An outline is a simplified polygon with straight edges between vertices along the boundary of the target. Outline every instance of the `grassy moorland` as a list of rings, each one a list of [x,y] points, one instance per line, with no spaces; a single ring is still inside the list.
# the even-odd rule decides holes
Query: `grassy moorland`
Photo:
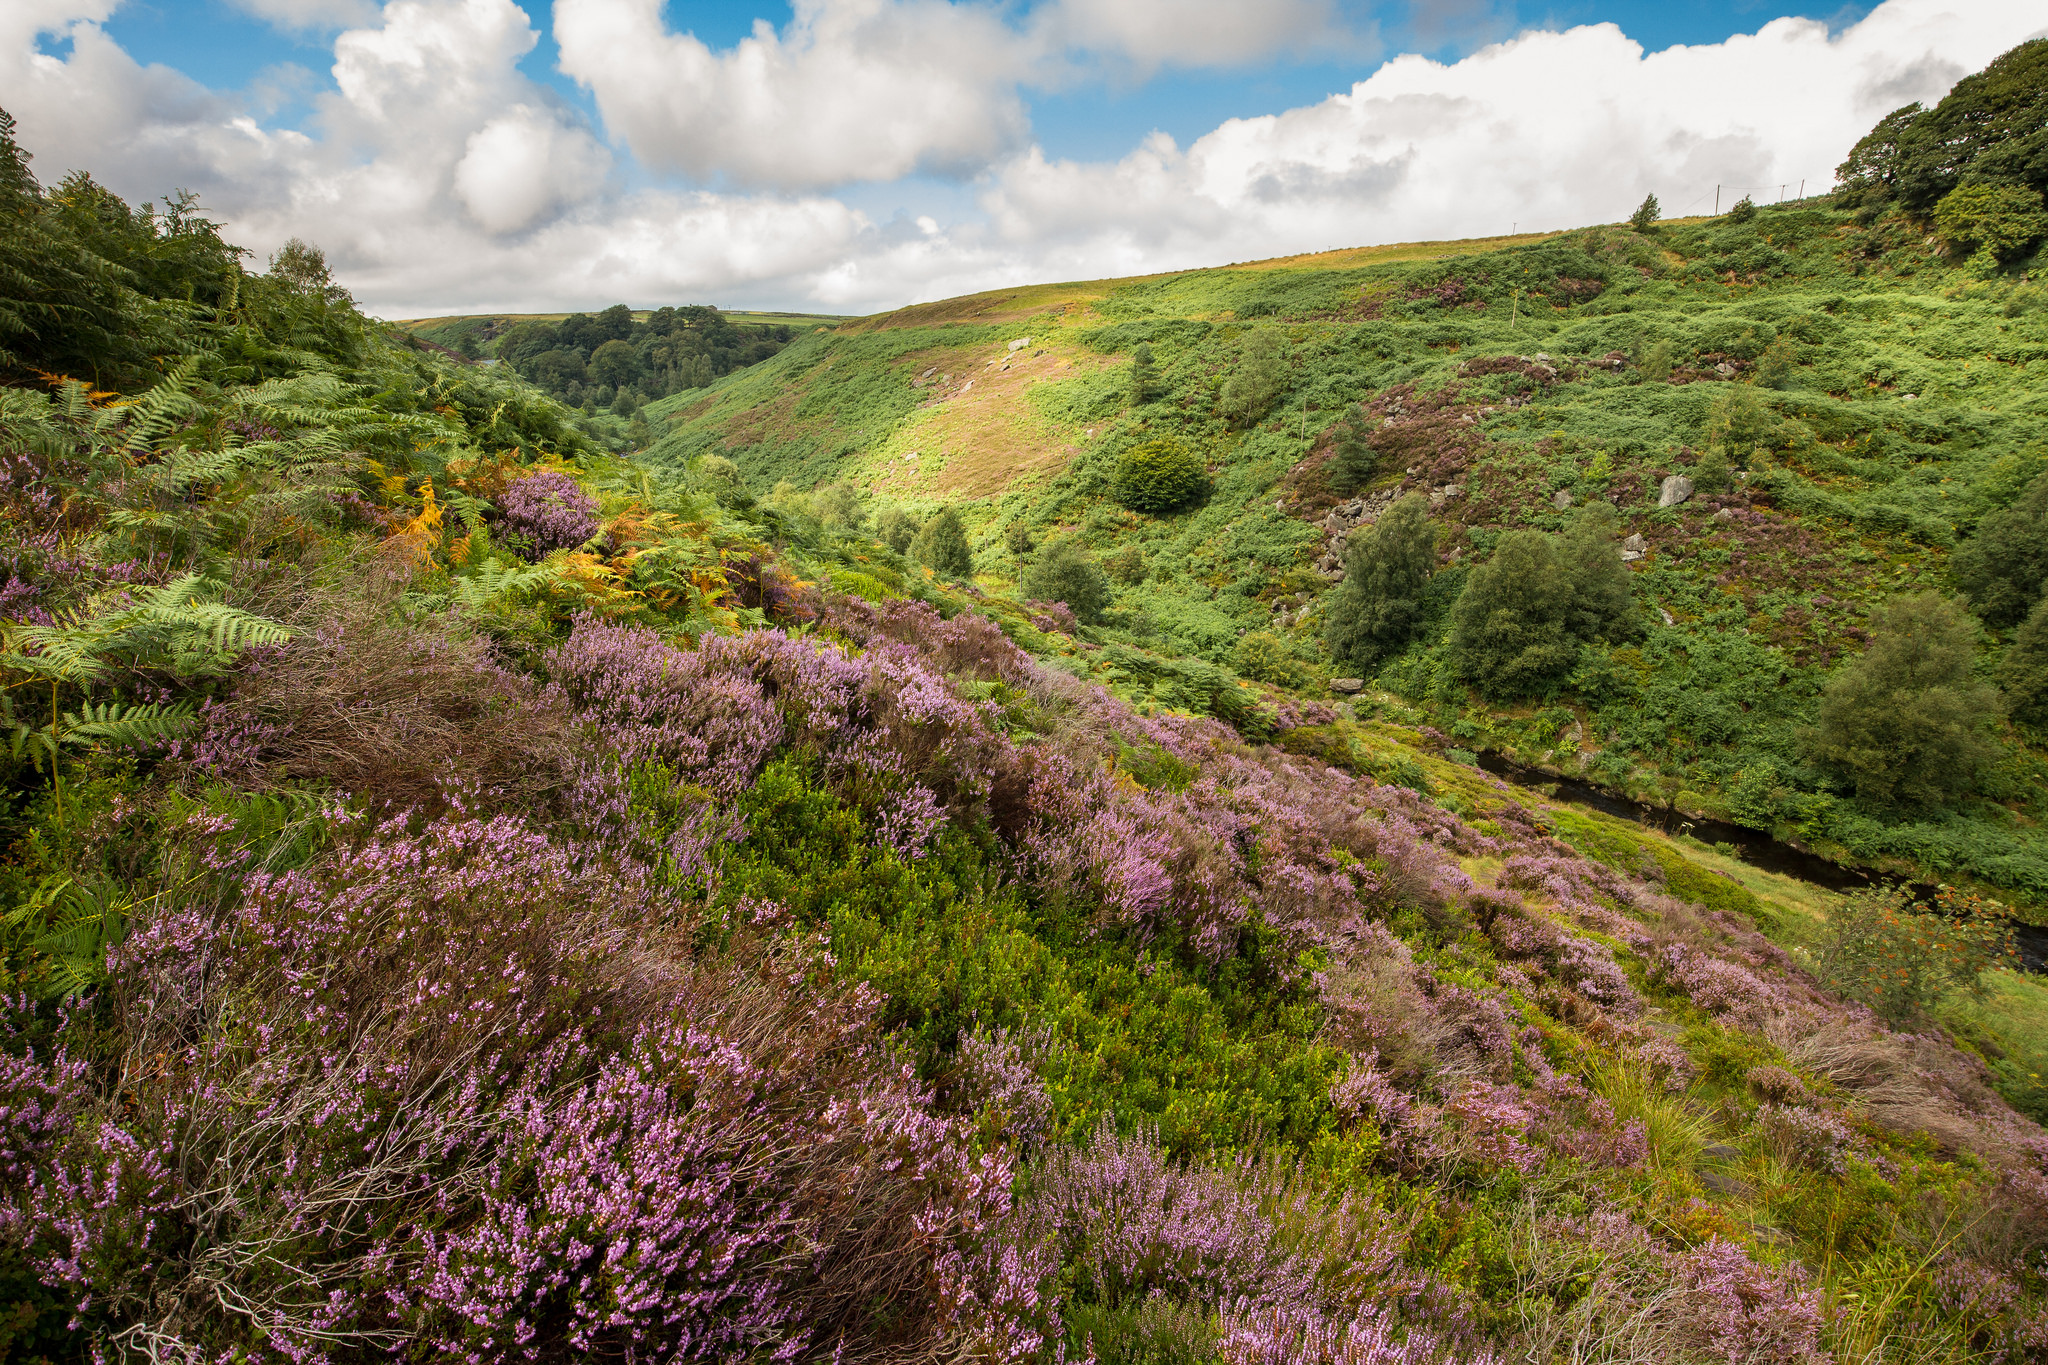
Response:
[[[842,481],[919,519],[950,505],[965,519],[979,590],[1013,600],[1046,545],[1078,544],[1107,571],[1109,598],[1072,664],[1133,703],[1197,709],[1219,676],[1328,700],[1331,677],[1364,675],[1374,686],[1352,710],[1434,727],[1454,748],[1492,750],[1679,811],[1730,819],[1855,862],[1961,883],[2048,915],[2048,772],[2038,731],[2002,723],[1968,788],[1930,803],[1872,799],[1802,744],[1829,679],[1863,652],[1876,608],[1903,594],[1955,591],[1954,550],[2048,469],[2048,296],[2018,269],[1982,277],[1905,219],[1814,204],[1759,209],[1750,217],[1578,231],[1537,239],[1297,260],[932,304],[803,339],[771,363],[652,408],[660,464],[717,454],[761,497]],[[1614,536],[1643,538],[1631,566],[1636,628],[1587,645],[1534,688],[1491,688],[1457,665],[1451,617],[1466,577],[1515,529],[1563,534],[1603,502],[1616,510]],[[1326,647],[1341,551],[1325,520],[1351,498],[1379,505],[1408,490],[1430,497],[1438,560],[1411,637],[1363,665]],[[1182,445],[1203,467],[1205,490],[1157,515],[1129,508],[1116,483],[1127,452],[1162,440]],[[1355,412],[1369,425],[1367,474],[1343,487],[1329,474],[1341,423]],[[1979,640],[1978,670],[1993,677],[2020,620],[2000,621]],[[1141,400],[1130,381],[1140,345],[1155,367]],[[1671,475],[1695,484],[1684,503],[1659,505]]]
[[[876,324],[811,337],[685,401],[650,459],[611,454],[517,378],[409,348],[360,316],[303,247],[253,274],[195,211],[134,210],[80,176],[43,189],[10,139],[0,146],[0,533],[5,802],[0,808],[0,1341],[11,1360],[767,1359],[1196,1362],[1979,1362],[2029,1359],[2048,1341],[2048,1152],[2039,989],[2013,972],[2002,918],[1963,892],[1930,913],[1883,895],[1837,899],[1691,843],[1514,789],[1470,765],[1469,745],[1530,733],[1541,717],[1442,688],[1444,642],[1423,631],[1379,672],[1382,692],[1339,708],[1312,640],[1332,597],[1315,567],[1328,417],[1373,396],[1397,466],[1460,482],[1436,507],[1434,594],[1558,487],[1618,500],[1655,547],[1635,569],[1687,585],[1702,509],[1647,514],[1629,494],[1666,465],[1645,432],[1732,387],[1673,341],[1667,377],[1477,359],[1616,350],[1627,298],[1672,290],[1666,324],[1711,329],[1756,300],[1689,266],[1682,234],[1577,233],[1471,260],[1222,272],[1039,294],[1028,317]],[[1938,574],[1942,486],[1865,463],[1825,480],[1797,430],[1740,452],[1743,521]],[[1571,663],[1638,679],[1718,639],[1811,680],[1820,658],[1731,618],[1715,637],[1677,587],[1635,576],[1678,633]],[[1875,257],[1868,296],[1993,327],[2007,321],[1915,246]],[[1811,208],[1760,221],[1755,273],[1887,233]],[[1583,698],[1559,709],[1604,753],[1634,692]],[[1785,506],[1804,479],[1846,508],[1897,507],[1907,529]],[[1184,450],[1203,451],[1204,502],[1166,515],[1128,513],[1192,478]],[[1994,487],[2015,418],[1952,453]],[[1925,409],[1815,390],[1796,401],[1911,422]],[[1140,340],[1157,372],[1129,403]],[[1595,586],[1624,573],[1601,540]]]

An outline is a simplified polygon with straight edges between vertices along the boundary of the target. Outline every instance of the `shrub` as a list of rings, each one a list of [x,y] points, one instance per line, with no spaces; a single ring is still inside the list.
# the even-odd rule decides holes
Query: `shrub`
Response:
[[[1726,457],[1738,467],[1746,466],[1754,448],[1772,437],[1778,425],[1776,414],[1750,386],[1732,384],[1719,387],[1709,407],[1704,439],[1709,450],[1718,448],[1726,452]]]
[[[1157,370],[1149,344],[1140,343],[1133,352],[1128,379],[1128,396],[1131,406],[1141,406],[1150,401],[1158,382]]]
[[[2002,913],[1991,911],[1978,899],[1944,888],[1931,909],[1897,889],[1856,893],[1843,898],[1828,911],[1826,932],[1816,952],[1817,974],[1830,989],[1866,1004],[1889,1022],[1902,1025],[1927,1021],[1947,994],[1957,990],[1977,990],[1982,972],[2017,962],[2012,928]]]
[[[1424,592],[1436,566],[1436,523],[1429,518],[1427,500],[1420,494],[1408,494],[1387,509],[1369,531],[1355,532],[1347,545],[1345,578],[1327,607],[1325,640],[1332,659],[1363,674],[1411,640],[1424,621]]]
[[[1984,516],[1975,535],[1957,548],[1951,563],[1958,582],[1986,623],[2003,627],[2023,619],[2048,588],[2048,473],[2033,479],[2013,504]]]
[[[1993,267],[2009,262],[2048,233],[2048,212],[2044,212],[2043,196],[2034,189],[2014,185],[1964,184],[1947,194],[1935,207],[1933,217],[1938,232],[1953,252],[1972,252],[1976,264]]]
[[[898,553],[907,553],[919,532],[918,523],[900,509],[892,507],[883,512],[877,520],[876,529],[878,538]]]
[[[963,579],[972,573],[972,555],[961,520],[955,510],[948,506],[927,521],[911,544],[911,554],[944,577]]]
[[[1583,643],[1599,640],[1621,642],[1639,631],[1630,578],[1619,558],[1612,508],[1588,508],[1564,537],[1554,538],[1535,531],[1511,531],[1499,540],[1494,558],[1473,571],[1454,607],[1450,647],[1453,665],[1487,695],[1503,699],[1555,688],[1577,663]]]
[[[1130,545],[1103,560],[1105,570],[1113,581],[1128,586],[1143,582],[1149,573],[1148,561],[1141,548],[1136,545]]]
[[[1285,388],[1285,378],[1281,356],[1281,338],[1271,329],[1262,328],[1251,331],[1242,344],[1237,362],[1219,395],[1222,413],[1237,426],[1246,427],[1254,426],[1273,405]]]
[[[2008,709],[2015,720],[2025,725],[2048,729],[2048,594],[2041,601],[2016,633],[1998,672],[1999,683],[2006,695]]]
[[[1817,724],[1805,737],[1811,760],[1853,785],[1858,797],[1880,805],[1931,805],[1967,794],[1994,750],[1985,732],[1996,711],[1996,694],[1973,678],[1974,622],[1937,593],[1898,597],[1872,613],[1873,640],[1863,655],[1837,673],[1825,687]]]
[[[571,476],[558,471],[541,469],[511,483],[497,501],[508,531],[524,540],[535,560],[553,551],[579,547],[597,531],[596,503]]]
[[[1080,622],[1092,624],[1099,621],[1109,596],[1107,582],[1101,569],[1084,548],[1071,538],[1048,546],[1041,552],[1025,576],[1022,585],[1027,596],[1035,601],[1064,603]]]
[[[1373,424],[1362,408],[1353,406],[1337,425],[1333,433],[1332,454],[1326,466],[1326,477],[1333,488],[1342,493],[1352,492],[1369,482],[1376,470],[1377,456],[1369,441]]]
[[[1733,223],[1747,223],[1756,216],[1757,208],[1752,198],[1746,194],[1736,202],[1725,216],[1727,220]]]
[[[1637,361],[1638,372],[1644,379],[1659,382],[1667,380],[1671,374],[1675,348],[1668,339],[1657,339],[1642,350]]]
[[[1199,454],[1174,438],[1161,438],[1126,449],[1119,462],[1115,482],[1115,495],[1122,504],[1139,512],[1158,513],[1172,511],[1196,500],[1207,490],[1207,473]]]
[[[1782,389],[1789,380],[1795,363],[1794,349],[1789,338],[1780,336],[1769,345],[1758,359],[1755,373],[1756,385],[1768,389]]]
[[[1660,206],[1656,196],[1650,193],[1630,216],[1629,223],[1636,232],[1648,232],[1653,229],[1660,215]]]
[[[1233,651],[1232,662],[1237,672],[1243,676],[1280,686],[1300,686],[1306,679],[1300,662],[1282,639],[1270,631],[1251,631],[1239,640]]]

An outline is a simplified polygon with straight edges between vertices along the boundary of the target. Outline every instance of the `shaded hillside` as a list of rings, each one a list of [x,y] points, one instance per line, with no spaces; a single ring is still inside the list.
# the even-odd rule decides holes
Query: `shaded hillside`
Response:
[[[957,503],[970,530],[982,590],[1011,596],[1043,545],[1073,539],[1120,578],[1091,647],[1073,665],[1136,701],[1185,707],[1188,660],[1311,698],[1357,667],[1324,646],[1346,538],[1402,492],[1424,493],[1438,530],[1438,563],[1414,642],[1375,661],[1358,711],[1433,726],[1454,747],[1495,750],[1662,804],[1776,831],[1846,857],[1981,882],[2035,906],[2048,899],[2047,769],[2025,730],[2002,726],[1965,799],[1917,808],[1857,798],[1855,783],[1815,762],[1801,731],[1814,723],[1824,682],[1863,651],[1873,609],[1904,592],[1954,590],[1953,549],[2048,468],[2048,296],[2016,273],[1980,278],[1902,216],[1862,217],[1818,202],[1634,230],[1606,228],[1353,263],[1344,255],[929,304],[807,339],[702,397],[658,404],[656,459],[678,465],[705,451],[730,458],[755,494],[840,480],[915,514]],[[1599,503],[1616,508],[1641,629],[1584,646],[1542,686],[1505,694],[1462,674],[1450,648],[1451,608],[1467,575],[1510,529],[1563,533]],[[1118,465],[1129,450],[1164,438],[1193,451],[1210,477],[1201,501],[1163,516],[1134,512],[1117,499]],[[1330,467],[1339,422],[1355,412],[1370,474],[1356,487],[1339,487]],[[1143,402],[1132,395],[1132,355],[1144,345],[1157,369]],[[1988,676],[2011,636],[1993,630],[1978,654]],[[1659,506],[1673,475],[1693,485],[1684,502]]]

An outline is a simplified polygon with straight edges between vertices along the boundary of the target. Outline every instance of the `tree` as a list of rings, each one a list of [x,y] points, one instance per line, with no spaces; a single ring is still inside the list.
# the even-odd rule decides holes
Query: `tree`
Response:
[[[919,532],[918,523],[899,508],[892,507],[883,512],[877,520],[876,534],[879,539],[898,553],[907,553]]]
[[[1998,672],[1999,683],[2006,695],[2008,709],[2017,722],[2048,731],[2048,595],[2044,595],[2015,635]]]
[[[1173,510],[1199,498],[1207,487],[1207,471],[1198,454],[1177,439],[1163,438],[1128,448],[1120,458],[1115,483],[1115,495],[1124,505],[1136,511],[1158,513]]]
[[[1755,447],[1768,441],[1775,435],[1779,425],[1777,415],[1753,387],[1739,384],[1719,385],[1709,408],[1704,440],[1710,450],[1719,449],[1728,462],[1738,467],[1745,467]]]
[[[588,366],[588,373],[595,382],[616,386],[629,383],[638,371],[638,362],[633,346],[625,340],[615,339],[606,341],[592,352]]]
[[[959,515],[952,507],[945,507],[926,522],[910,546],[912,554],[941,576],[962,580],[972,573],[972,553]]]
[[[2030,482],[2015,503],[1984,516],[1974,537],[1959,546],[1951,562],[1957,580],[1983,620],[2001,628],[2021,620],[2048,589],[2048,473]]]
[[[1558,554],[1571,587],[1565,615],[1566,630],[1582,641],[1624,642],[1639,636],[1641,628],[1633,593],[1633,578],[1620,557],[1617,513],[1605,502],[1595,502],[1580,513],[1558,544]]]
[[[1005,544],[1012,555],[1020,557],[1029,553],[1034,547],[1028,523],[1021,519],[1012,522],[1005,533]]]
[[[628,425],[627,438],[630,448],[636,451],[643,450],[652,443],[651,428],[643,411],[636,411]]]
[[[1333,660],[1366,676],[1384,659],[1408,643],[1423,623],[1423,593],[1436,567],[1436,524],[1428,517],[1428,503],[1421,494],[1410,494],[1391,505],[1370,529],[1354,533],[1346,548],[1345,575],[1326,611],[1325,641]]]
[[[1984,270],[2007,264],[2048,233],[2048,218],[2041,193],[2024,185],[1962,184],[1945,196],[1935,207],[1933,217],[1938,233],[1953,252],[1973,252],[1973,264]]]
[[[1668,339],[1658,339],[1641,349],[1637,363],[1638,373],[1645,380],[1660,382],[1668,380],[1673,366],[1674,347]]]
[[[1242,428],[1255,425],[1278,399],[1284,388],[1280,337],[1273,329],[1261,328],[1251,332],[1242,343],[1237,363],[1221,391],[1220,402],[1224,415]]]
[[[1817,725],[1803,737],[1810,760],[1850,784],[1860,799],[1882,806],[1927,806],[1967,795],[1994,749],[1986,732],[1998,709],[1996,693],[1973,678],[1975,625],[1960,609],[1937,593],[1925,593],[1895,598],[1872,613],[1872,641],[1862,656],[1840,670],[1824,688]]]
[[[1353,405],[1333,431],[1332,454],[1326,467],[1328,482],[1339,493],[1350,493],[1369,482],[1376,468],[1377,456],[1369,443],[1372,428],[1370,418],[1361,407]]]
[[[1064,603],[1083,624],[1099,622],[1109,597],[1108,583],[1102,570],[1082,546],[1071,538],[1048,545],[1039,555],[1023,579],[1026,596],[1035,601]]]
[[[1790,378],[1797,359],[1790,338],[1780,336],[1767,347],[1757,361],[1755,378],[1756,386],[1767,389],[1783,389]]]
[[[1892,167],[1895,197],[1914,213],[1927,213],[1960,184],[2023,186],[2039,192],[2048,191],[2048,39],[2033,39],[2006,52],[1980,72],[1960,80],[1934,108],[1905,121],[1899,129]]]
[[[1725,216],[1732,223],[1746,223],[1754,219],[1757,213],[1757,208],[1752,198],[1746,194],[1734,204]]]
[[[1492,558],[1472,571],[1453,609],[1449,650],[1456,671],[1490,697],[1505,700],[1554,687],[1575,666],[1581,647],[1564,626],[1572,586],[1551,537],[1533,530],[1517,530],[1501,535]]]
[[[1587,509],[1562,538],[1533,531],[1515,531],[1502,535],[1493,558],[1473,571],[1453,609],[1449,646],[1454,667],[1486,695],[1501,700],[1552,689],[1563,682],[1580,657],[1584,644],[1596,641],[1620,643],[1641,633],[1629,574],[1619,558],[1614,511],[1603,504]]]
[[[1661,210],[1657,198],[1654,194],[1648,194],[1630,217],[1629,224],[1635,231],[1646,233],[1653,229],[1659,218]]]
[[[1153,356],[1148,344],[1141,343],[1134,349],[1128,380],[1128,398],[1131,406],[1140,406],[1150,401],[1157,385],[1157,372]]]
[[[1888,113],[1852,149],[1847,159],[1836,168],[1836,178],[1842,187],[1845,201],[1851,205],[1880,202],[1891,197],[1896,190],[1902,138],[1905,131],[1925,110],[1917,101]],[[1736,207],[1736,213],[1748,208],[1745,217],[1754,215],[1754,204],[1746,196]]]

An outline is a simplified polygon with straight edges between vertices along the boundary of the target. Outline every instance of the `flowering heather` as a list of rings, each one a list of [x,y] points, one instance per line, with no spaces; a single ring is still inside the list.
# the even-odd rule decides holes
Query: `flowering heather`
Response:
[[[1490,1352],[1451,1353],[1435,1336],[1415,1328],[1402,1335],[1389,1313],[1374,1307],[1347,1319],[1332,1320],[1316,1313],[1241,1300],[1222,1314],[1217,1358],[1225,1365],[1494,1365],[1499,1358]]]
[[[507,531],[525,540],[536,560],[559,549],[572,549],[585,543],[598,529],[597,505],[572,476],[555,470],[538,470],[512,482],[496,501]]]

